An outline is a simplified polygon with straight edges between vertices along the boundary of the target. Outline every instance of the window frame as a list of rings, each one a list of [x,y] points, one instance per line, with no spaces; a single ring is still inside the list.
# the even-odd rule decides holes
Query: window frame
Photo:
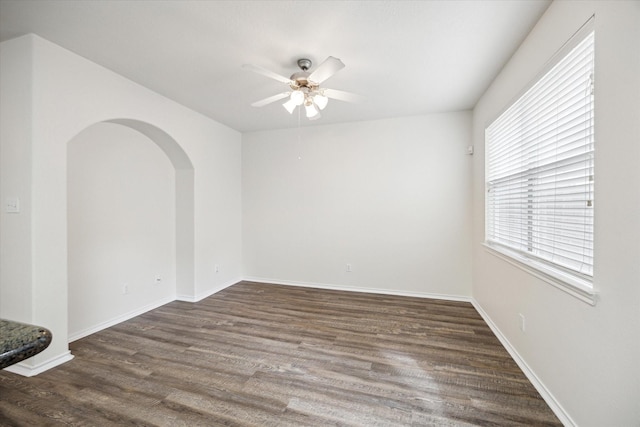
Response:
[[[489,240],[489,198],[485,192],[485,233],[483,245],[487,252],[521,269],[567,293],[591,305],[595,305],[597,298],[597,294],[594,284],[592,275],[584,274],[543,259],[539,259],[534,255],[529,256],[507,246]],[[564,60],[571,51],[593,33],[594,37],[594,52],[595,44],[594,16],[592,16],[550,59],[532,81],[485,127],[485,191],[489,189],[488,173],[489,169],[488,130],[492,124],[502,117],[512,106],[518,102],[559,63]],[[595,250],[595,235],[593,235],[592,245]],[[594,123],[595,121],[595,96],[594,98]],[[595,122],[592,126],[595,134]]]

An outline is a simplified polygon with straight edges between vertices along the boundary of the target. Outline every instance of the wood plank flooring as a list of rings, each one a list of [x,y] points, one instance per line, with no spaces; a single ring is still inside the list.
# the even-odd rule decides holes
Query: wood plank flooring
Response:
[[[174,302],[70,344],[76,359],[35,377],[26,378],[0,370],[0,426],[40,426],[49,425],[104,426],[120,425],[161,426],[466,426],[562,425],[470,304],[457,302],[240,282],[198,303]]]

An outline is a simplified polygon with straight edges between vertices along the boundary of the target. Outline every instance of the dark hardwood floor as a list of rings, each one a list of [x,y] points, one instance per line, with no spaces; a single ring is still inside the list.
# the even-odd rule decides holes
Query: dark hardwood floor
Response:
[[[94,426],[131,425],[186,426],[326,426],[337,425],[370,426],[467,426],[562,425],[469,302],[468,303],[335,291],[242,282],[198,303],[174,302],[70,344],[74,360],[34,377],[26,378],[0,370],[0,425],[19,426],[70,425]]]

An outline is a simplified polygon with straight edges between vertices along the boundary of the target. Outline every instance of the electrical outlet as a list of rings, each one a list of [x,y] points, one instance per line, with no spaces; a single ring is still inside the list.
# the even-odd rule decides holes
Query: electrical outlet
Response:
[[[219,273],[220,269],[219,270],[219,265],[215,264],[214,267],[214,269],[215,273]]]
[[[522,332],[525,332],[526,330],[525,325],[525,316],[522,314],[520,313],[518,314],[519,318],[519,327]]]
[[[129,294],[129,286],[126,282],[125,284],[123,284],[122,290],[122,294],[127,295],[125,294]]]
[[[346,264],[346,272],[352,272],[352,268],[351,264]]]
[[[5,199],[5,212],[8,213],[20,213],[20,202],[19,198],[11,197],[13,198],[9,198]]]

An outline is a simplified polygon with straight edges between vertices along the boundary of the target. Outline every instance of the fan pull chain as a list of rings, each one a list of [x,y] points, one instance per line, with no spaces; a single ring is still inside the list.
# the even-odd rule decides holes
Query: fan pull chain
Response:
[[[298,160],[302,160],[301,149],[301,108],[299,107],[297,108],[298,112],[298,149],[299,153],[298,156]]]

